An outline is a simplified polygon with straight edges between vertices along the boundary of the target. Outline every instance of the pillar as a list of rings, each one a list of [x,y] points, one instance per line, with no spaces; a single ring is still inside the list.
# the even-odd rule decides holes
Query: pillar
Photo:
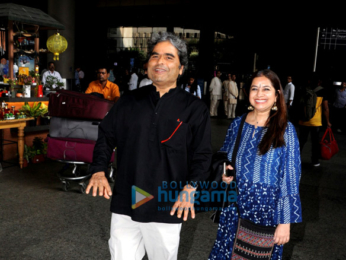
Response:
[[[60,73],[62,78],[66,78],[67,82],[67,87],[71,89],[74,79],[75,47],[75,1],[65,0],[56,1],[54,0],[48,0],[48,14],[65,26],[65,30],[60,30],[59,33],[67,39],[68,45],[67,49],[63,53],[59,55],[59,61],[54,61],[53,58],[53,54],[48,54],[47,62],[53,61],[55,64],[56,71]],[[58,31],[55,30],[48,30],[48,38],[52,35]]]
[[[199,70],[200,75],[199,76],[204,78],[205,81],[212,77],[213,76],[214,66],[214,60],[213,56],[214,50],[214,35],[215,29],[211,26],[207,26],[207,25],[202,27],[200,31],[199,52],[199,64],[201,64],[201,66]]]

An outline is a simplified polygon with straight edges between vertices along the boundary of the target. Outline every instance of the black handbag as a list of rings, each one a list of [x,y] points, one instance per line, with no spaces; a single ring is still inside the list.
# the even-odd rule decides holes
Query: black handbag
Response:
[[[215,166],[213,163],[213,169],[215,169],[213,177],[213,179],[219,183],[221,183],[222,179],[223,169],[223,163],[226,162],[227,164],[231,164],[234,168],[235,164],[236,157],[239,146],[243,127],[246,117],[246,115],[244,115],[241,121],[238,131],[235,145],[233,150],[232,157],[232,162],[229,162],[226,152],[220,152],[219,151],[220,155],[217,155],[221,158],[220,160],[215,162]],[[219,223],[220,215],[222,211],[223,208],[228,207],[231,203],[225,198],[220,203],[219,201],[219,205],[216,205],[217,209],[214,211],[210,217],[213,222],[215,223]],[[228,184],[224,192],[224,196],[227,197],[228,192],[230,187]],[[222,159],[221,154],[223,154],[222,156],[224,156],[223,161]],[[233,181],[235,181],[236,176],[235,175]],[[235,173],[235,169],[234,169],[234,173]]]

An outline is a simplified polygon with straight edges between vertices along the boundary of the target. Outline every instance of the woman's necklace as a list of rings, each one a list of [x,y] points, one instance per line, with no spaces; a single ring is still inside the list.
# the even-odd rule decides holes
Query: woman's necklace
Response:
[[[254,138],[257,127],[259,126],[260,120],[257,119],[256,115],[254,115],[254,119],[253,119],[255,123],[255,127],[253,133],[252,138]],[[265,119],[266,120],[261,122],[261,126],[263,126],[267,121],[269,117],[269,116]]]

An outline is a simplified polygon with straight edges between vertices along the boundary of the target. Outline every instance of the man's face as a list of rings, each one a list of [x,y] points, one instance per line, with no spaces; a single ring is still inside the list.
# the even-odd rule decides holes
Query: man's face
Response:
[[[49,64],[49,69],[50,71],[54,71],[55,69],[55,67],[53,63]]]
[[[236,75],[232,75],[232,81],[235,81],[236,79]]]
[[[109,76],[106,69],[99,69],[97,73],[97,79],[101,82],[103,82],[107,80]]]
[[[216,75],[219,79],[221,75],[221,72],[219,70]]]
[[[183,66],[181,66],[178,54],[178,50],[169,42],[166,41],[156,44],[149,59],[148,64],[148,77],[152,80],[154,85],[156,84],[165,86],[169,87],[176,83],[178,76],[182,74],[183,70]]]
[[[288,76],[287,81],[288,83],[292,82],[292,77]]]

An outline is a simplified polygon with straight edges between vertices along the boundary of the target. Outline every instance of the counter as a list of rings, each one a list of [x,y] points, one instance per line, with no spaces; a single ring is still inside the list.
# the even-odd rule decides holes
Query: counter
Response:
[[[18,130],[12,131],[9,129],[3,129],[0,138],[0,151],[1,149],[0,156],[0,161],[4,160],[8,160],[16,158],[17,154],[17,150],[18,150],[16,145],[3,145],[3,140],[14,141],[12,142],[17,142],[18,138]],[[42,102],[48,106],[49,101],[49,97],[44,97],[18,98],[4,97],[0,97],[0,105],[3,101],[8,104],[8,108],[11,108],[11,106],[15,106],[15,110],[20,109],[27,101],[30,106],[35,102]],[[36,126],[26,126],[24,129],[25,136],[24,137],[24,143],[29,146],[31,146],[32,142],[35,137],[42,137],[44,140],[49,132],[49,125],[40,125]]]

